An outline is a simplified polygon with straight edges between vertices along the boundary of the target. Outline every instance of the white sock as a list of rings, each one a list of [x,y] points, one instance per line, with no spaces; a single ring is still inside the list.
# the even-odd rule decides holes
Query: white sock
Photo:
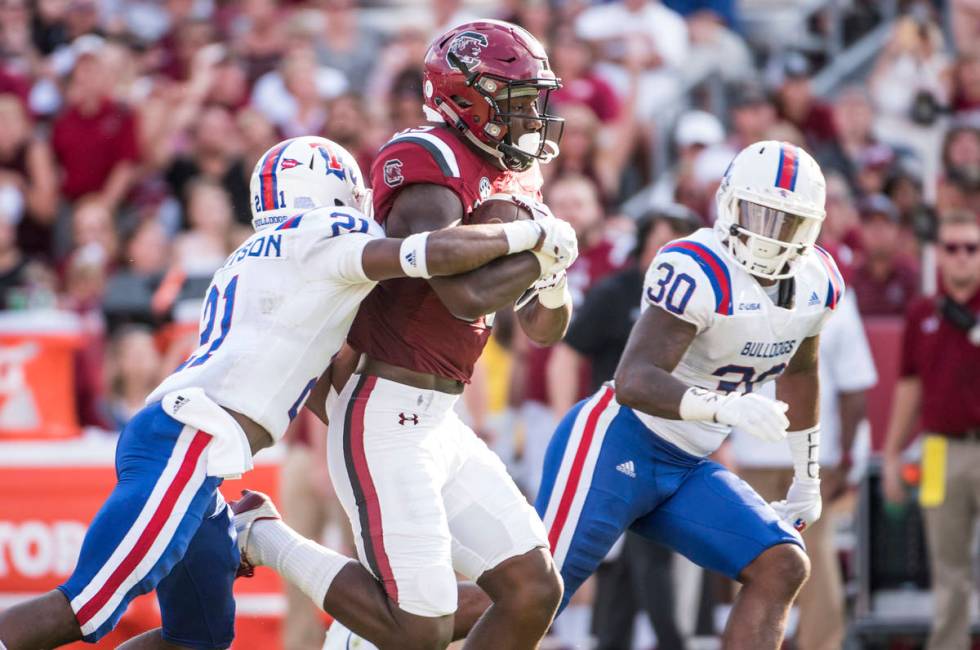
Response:
[[[317,606],[322,608],[324,598],[332,582],[343,567],[354,560],[303,537],[279,520],[264,520],[255,523],[252,528],[248,551],[250,557],[256,564],[270,567],[312,599]]]

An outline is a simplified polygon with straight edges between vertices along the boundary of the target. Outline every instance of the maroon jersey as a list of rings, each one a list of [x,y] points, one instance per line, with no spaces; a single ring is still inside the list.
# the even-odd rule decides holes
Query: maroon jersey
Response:
[[[442,303],[427,281],[420,279],[394,279],[380,283],[362,304],[349,336],[349,342],[355,349],[379,360],[416,371],[467,382],[490,334],[485,317],[471,322],[454,317]],[[445,126],[428,126],[397,133],[379,152],[371,168],[375,218],[383,225],[400,190],[412,184],[435,184],[450,188],[459,196],[467,216],[480,201],[495,193],[506,192],[539,198],[542,179],[537,165],[524,172],[503,171],[468,146]]]

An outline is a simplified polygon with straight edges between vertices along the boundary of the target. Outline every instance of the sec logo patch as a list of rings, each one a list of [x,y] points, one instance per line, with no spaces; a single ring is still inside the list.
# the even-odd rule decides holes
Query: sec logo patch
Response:
[[[479,192],[481,199],[485,199],[490,196],[491,192],[491,184],[488,177],[485,176],[481,178],[479,185]]]
[[[402,171],[403,163],[398,159],[391,159],[386,162],[383,168],[385,184],[390,187],[394,187],[399,185],[405,180]]]

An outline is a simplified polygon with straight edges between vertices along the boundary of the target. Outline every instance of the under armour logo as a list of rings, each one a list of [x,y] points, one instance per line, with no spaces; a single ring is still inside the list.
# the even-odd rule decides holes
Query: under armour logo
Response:
[[[414,414],[407,415],[403,412],[399,414],[399,425],[404,426],[407,422],[411,422],[414,426],[419,424],[419,415],[412,413]]]

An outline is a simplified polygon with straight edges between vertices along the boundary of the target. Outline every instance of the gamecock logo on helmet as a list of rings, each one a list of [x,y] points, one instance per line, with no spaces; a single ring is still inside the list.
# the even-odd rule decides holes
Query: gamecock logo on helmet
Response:
[[[482,50],[488,46],[488,40],[486,36],[478,32],[470,31],[466,31],[457,35],[450,45],[447,55],[447,61],[452,65],[454,64],[448,58],[448,53],[454,54],[465,64],[471,68],[479,63]]]
[[[384,173],[384,182],[390,187],[394,187],[402,183],[404,179],[402,171],[403,162],[398,159],[391,159],[386,162],[383,169]]]

